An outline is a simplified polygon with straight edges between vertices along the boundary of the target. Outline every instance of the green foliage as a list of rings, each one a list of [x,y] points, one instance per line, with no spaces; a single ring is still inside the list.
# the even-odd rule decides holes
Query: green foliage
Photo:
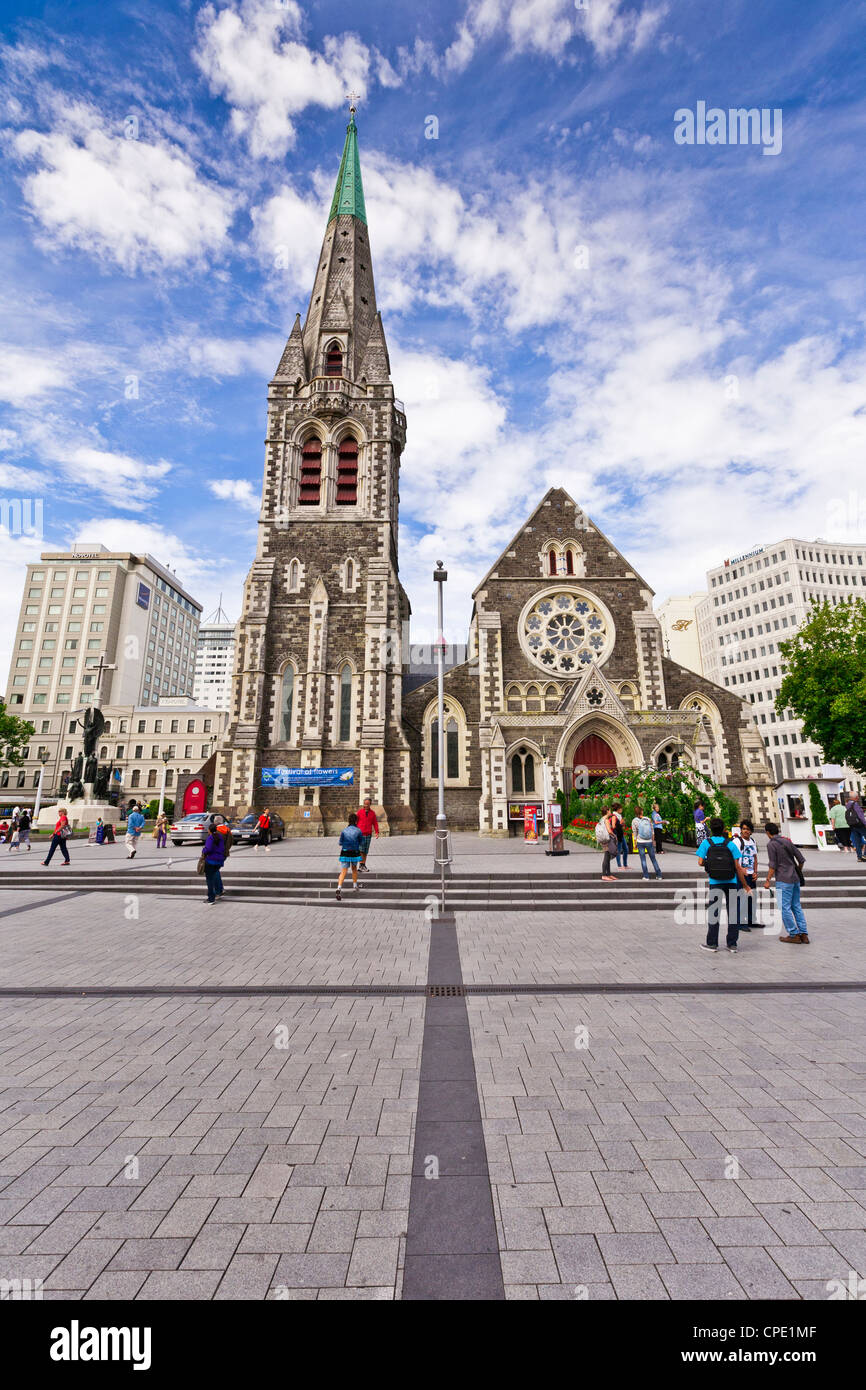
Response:
[[[143,806],[144,815],[148,819],[155,819],[159,812],[159,801],[157,797]],[[164,812],[171,819],[174,813],[174,801],[166,799],[163,805]]]
[[[563,820],[571,838],[595,845],[594,827],[605,810],[615,801],[621,804],[625,820],[629,824],[638,807],[650,815],[654,802],[658,802],[668,837],[678,844],[695,844],[694,805],[699,799],[703,802],[707,817],[720,816],[728,828],[739,821],[739,804],[726,795],[711,778],[692,768],[683,767],[672,772],[658,769],[641,770],[635,769],[625,770],[596,784],[587,792],[573,790],[569,797],[558,791],[557,798],[563,808]]]
[[[829,824],[829,817],[826,805],[815,782],[809,781],[810,814],[813,826]]]
[[[849,765],[866,774],[866,722],[862,719],[866,698],[866,602],[852,597],[834,606],[824,603],[813,608],[811,617],[793,637],[778,644],[785,663],[785,673],[776,702],[777,713],[789,707],[802,722],[804,737],[821,745],[827,762]]]
[[[16,716],[8,714],[6,703],[0,697],[0,747],[3,765],[20,767],[23,761],[22,753],[35,731],[35,725]]]

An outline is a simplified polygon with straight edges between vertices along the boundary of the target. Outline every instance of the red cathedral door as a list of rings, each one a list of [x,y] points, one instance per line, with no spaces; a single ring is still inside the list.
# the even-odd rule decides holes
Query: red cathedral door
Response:
[[[608,743],[601,736],[593,734],[585,738],[576,748],[573,760],[574,773],[585,768],[590,779],[614,775],[617,770],[616,758]]]

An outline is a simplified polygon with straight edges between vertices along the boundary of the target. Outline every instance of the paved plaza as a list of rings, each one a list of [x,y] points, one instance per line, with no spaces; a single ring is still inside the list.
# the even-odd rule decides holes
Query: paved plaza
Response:
[[[866,922],[862,908],[809,910],[811,947],[784,947],[771,932],[750,932],[737,955],[700,953],[701,925],[658,909],[461,912],[438,919],[419,911],[230,901],[232,871],[278,872],[335,859],[333,842],[313,841],[231,856],[223,903],[63,886],[63,870],[45,870],[45,887],[24,888],[22,859],[0,865],[0,1279],[41,1281],[41,1297],[58,1299],[828,1299],[833,1282],[866,1277]],[[579,852],[560,862],[517,844],[455,839],[458,872],[542,874],[570,865],[579,884],[597,873],[597,855]],[[370,859],[379,873],[429,872],[431,847],[420,839],[381,841]],[[73,857],[115,873],[124,854],[74,844]],[[866,872],[848,857],[809,855],[809,867],[852,876]],[[193,874],[196,852],[188,847],[171,855],[179,875]],[[158,860],[146,843],[134,871],[146,876]],[[692,856],[675,852],[665,863],[692,874]]]

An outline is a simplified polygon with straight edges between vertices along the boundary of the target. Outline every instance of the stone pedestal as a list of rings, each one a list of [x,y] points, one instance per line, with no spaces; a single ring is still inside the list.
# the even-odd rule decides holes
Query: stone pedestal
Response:
[[[61,796],[53,805],[41,807],[36,823],[39,829],[52,828],[56,824],[59,806],[65,806],[70,825],[74,829],[94,829],[99,818],[106,824],[110,823],[116,826],[121,821],[120,808],[107,803],[95,801],[93,795],[94,789],[93,784],[85,784],[85,795],[83,799],[65,801]]]

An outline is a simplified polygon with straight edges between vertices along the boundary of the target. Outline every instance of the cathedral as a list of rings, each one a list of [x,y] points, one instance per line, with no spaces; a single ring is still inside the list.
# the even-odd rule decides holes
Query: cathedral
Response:
[[[436,682],[410,683],[404,664],[410,609],[398,566],[399,469],[406,438],[406,417],[392,385],[386,339],[376,300],[353,108],[305,322],[297,316],[268,392],[266,452],[257,551],[246,581],[238,629],[231,720],[215,759],[213,804],[236,816],[268,805],[284,818],[288,834],[335,834],[365,796],[370,796],[384,835],[432,829],[436,816],[438,740]],[[564,490],[552,488],[475,589],[467,659],[445,674],[445,807],[450,827],[502,837],[520,825],[523,803],[554,794],[627,768],[690,765],[710,775],[757,820],[774,810],[773,780],[750,704],[666,657],[650,586]]]

